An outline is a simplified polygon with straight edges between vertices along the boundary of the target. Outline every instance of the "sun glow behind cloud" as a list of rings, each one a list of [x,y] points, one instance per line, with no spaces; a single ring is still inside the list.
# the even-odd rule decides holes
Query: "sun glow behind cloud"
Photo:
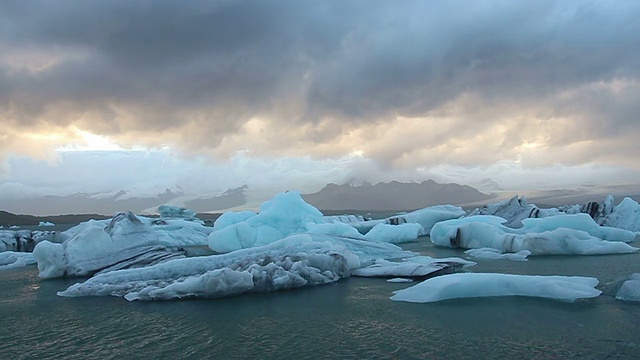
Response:
[[[113,141],[107,136],[99,135],[73,127],[72,130],[77,136],[78,141],[71,143],[65,144],[57,148],[55,150],[59,152],[72,151],[116,151],[125,150],[125,149]]]

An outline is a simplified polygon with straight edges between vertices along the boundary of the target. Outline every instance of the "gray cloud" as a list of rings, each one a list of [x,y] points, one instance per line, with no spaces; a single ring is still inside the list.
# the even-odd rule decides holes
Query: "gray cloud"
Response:
[[[449,125],[438,144],[452,136],[469,137],[525,113],[541,124],[556,124],[559,117],[572,119],[562,132],[547,132],[550,146],[561,147],[567,144],[606,137],[608,142],[628,141],[627,133],[640,133],[637,100],[640,77],[640,6],[635,1],[608,3],[589,1],[470,2],[466,1],[407,2],[336,1],[322,2],[283,1],[263,2],[225,1],[135,1],[53,2],[7,1],[0,4],[0,50],[8,54],[38,50],[46,57],[51,51],[63,59],[42,71],[26,71],[9,62],[0,63],[0,122],[18,127],[34,126],[44,120],[63,126],[74,123],[104,134],[176,133],[181,142],[192,149],[218,147],[226,136],[239,132],[249,119],[256,116],[271,119],[272,126],[291,127],[327,122],[334,125],[303,133],[297,141],[323,144],[361,125],[392,123],[397,117],[446,116]],[[505,149],[520,145],[527,138],[517,129],[532,128],[532,123],[514,119],[505,139],[497,139]],[[375,156],[386,163],[413,150],[417,144],[407,143]],[[565,159],[569,163],[594,161],[604,157],[596,151]],[[608,158],[629,159],[630,152],[603,145]],[[610,83],[618,81],[632,84],[619,90],[589,87],[595,83]],[[463,102],[465,95],[475,98],[473,104]],[[185,123],[201,131],[184,131]]]

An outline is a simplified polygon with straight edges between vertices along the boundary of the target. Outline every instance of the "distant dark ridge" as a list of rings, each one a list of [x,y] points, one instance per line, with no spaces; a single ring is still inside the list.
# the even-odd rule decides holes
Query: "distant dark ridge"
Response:
[[[50,222],[57,225],[62,224],[77,224],[91,220],[101,220],[113,218],[111,216],[102,215],[96,214],[70,214],[50,216],[38,216],[18,214],[14,214],[6,211],[0,210],[0,226],[8,227],[13,225],[20,226],[33,226],[37,225],[41,222]],[[221,213],[199,213],[195,216],[202,220],[213,223],[216,219],[222,215]],[[142,216],[156,217],[159,215],[144,215]]]
[[[395,181],[373,185],[367,183],[359,186],[329,184],[317,193],[303,195],[304,200],[319,209],[330,209],[334,211],[344,211],[348,210],[386,212],[402,211],[419,209],[431,206],[449,204],[457,205],[478,202],[485,202],[495,197],[495,196],[485,194],[470,186],[455,184],[441,184],[432,180],[428,180],[420,183],[403,183]]]
[[[99,220],[111,218],[110,216],[95,214],[70,214],[50,216],[35,216],[31,215],[15,214],[5,211],[0,210],[0,225],[7,226],[13,226],[11,225],[21,226],[38,225],[41,221],[54,223],[55,224],[72,224],[84,222],[92,219]]]

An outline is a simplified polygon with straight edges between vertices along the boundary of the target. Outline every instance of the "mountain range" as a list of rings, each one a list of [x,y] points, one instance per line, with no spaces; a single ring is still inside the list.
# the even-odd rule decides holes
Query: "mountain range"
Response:
[[[311,194],[303,195],[304,200],[322,210],[370,210],[374,211],[395,210],[413,210],[435,205],[450,204],[457,205],[484,202],[493,198],[493,196],[485,194],[470,186],[451,183],[447,184],[438,183],[432,180],[428,180],[418,183],[403,183],[395,181],[373,185],[366,182],[359,186],[329,184],[318,192]]]
[[[88,194],[82,193],[65,196],[56,196],[52,195],[33,198],[0,199],[0,209],[13,213],[46,216],[60,214],[94,214],[111,215],[118,212],[129,210],[135,213],[154,213],[157,207],[164,204],[183,206],[200,213],[211,212],[221,212],[228,209],[246,207],[255,209],[260,202],[270,198],[274,194],[264,194],[261,200],[248,204],[247,194],[250,190],[247,184],[236,188],[231,188],[216,196],[186,196],[180,188],[172,188],[155,195],[141,195],[140,192],[130,193],[124,190],[109,194]],[[306,201],[322,210],[409,210],[442,204],[461,204],[482,202],[493,198],[470,186],[454,184],[441,184],[431,180],[418,183],[404,183],[395,181],[373,185],[366,182],[358,186],[347,184],[343,185],[329,184],[318,192],[302,196]]]

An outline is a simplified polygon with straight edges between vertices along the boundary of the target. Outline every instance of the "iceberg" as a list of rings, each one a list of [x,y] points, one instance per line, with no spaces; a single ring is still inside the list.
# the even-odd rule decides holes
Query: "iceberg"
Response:
[[[435,206],[429,207],[404,214],[387,218],[385,222],[392,225],[398,225],[406,223],[419,224],[423,228],[418,235],[428,235],[430,232],[432,227],[437,223],[445,220],[456,219],[466,215],[466,213],[462,208],[451,205],[439,205]]]
[[[571,227],[579,228],[584,217],[576,215],[560,215],[543,219],[528,219],[523,221],[522,229],[513,229],[502,225],[503,218],[485,215],[477,215],[460,219],[444,221],[436,224],[432,229],[430,236],[431,240],[434,244],[448,247],[473,249],[484,248],[493,248],[505,253],[516,253],[527,249],[532,255],[574,254],[589,255],[623,253],[632,253],[639,249],[622,242],[628,239],[629,232],[620,232],[618,228],[611,231],[605,229],[597,234],[621,241],[608,241],[591,235],[588,231],[578,230]]]
[[[569,302],[574,302],[579,299],[594,298],[600,295],[601,291],[594,288],[598,283],[597,278],[587,277],[514,275],[508,274],[476,273],[458,273],[431,278],[406,289],[395,291],[390,300],[420,303],[435,302],[449,299],[483,297],[506,296],[520,296],[545,298]]]
[[[24,267],[28,265],[32,265],[36,263],[35,259],[31,253],[17,252],[10,251],[0,252],[0,271],[5,270],[16,268]]]
[[[158,211],[161,219],[181,219],[189,221],[195,221],[200,223],[204,223],[202,220],[198,219],[195,212],[187,208],[166,205],[162,205],[158,207]]]
[[[45,278],[64,276],[77,276],[90,275],[97,272],[122,268],[143,266],[183,256],[180,248],[188,246],[206,246],[211,229],[196,221],[177,218],[163,220],[159,222],[155,219],[139,217],[130,212],[116,214],[110,221],[88,221],[64,232],[64,236],[57,239],[66,238],[61,244],[46,240],[38,243],[33,250],[34,256],[38,262],[39,276]],[[51,240],[56,240],[55,235]]]
[[[541,209],[533,204],[529,204],[525,197],[518,198],[518,196],[514,196],[513,198],[501,201],[496,203],[488,204],[481,208],[475,210],[468,216],[485,215],[497,216],[507,220],[503,222],[505,226],[513,228],[518,228],[522,226],[522,220],[529,218],[542,218],[561,214],[560,210],[554,208],[548,209]]]
[[[626,280],[618,291],[616,295],[616,299],[626,301],[632,301],[636,302],[640,301],[640,273],[635,273],[627,280]]]
[[[291,191],[277,194],[276,196],[262,204],[257,215],[249,216],[246,220],[233,223],[227,226],[215,228],[208,238],[209,248],[219,253],[225,253],[241,249],[266,245],[273,242],[284,238],[289,235],[306,232],[307,223],[313,223],[320,224],[324,222],[322,213],[314,207],[304,202],[299,192]],[[232,220],[237,220],[242,217],[235,215],[227,215],[226,217]]]
[[[531,252],[527,250],[523,250],[516,253],[501,253],[499,250],[491,248],[480,248],[476,249],[471,249],[464,252],[473,257],[481,258],[486,259],[504,259],[516,261],[527,261],[527,256],[531,255]]]
[[[32,252],[36,244],[44,240],[60,241],[64,236],[60,235],[60,233],[56,231],[41,231],[19,230],[0,230],[0,252],[8,251],[23,252]]]
[[[598,225],[588,214],[581,213],[579,214],[566,214],[543,218],[531,218],[522,220],[523,226],[515,233],[528,233],[549,231],[562,228],[584,231],[594,237],[609,241],[615,241],[630,242],[634,241],[636,236],[633,232],[619,228]]]
[[[366,240],[378,242],[387,242],[397,244],[416,241],[420,234],[424,232],[422,225],[415,223],[407,223],[396,225],[390,225],[381,223],[376,225],[368,232],[363,236]]]
[[[214,224],[213,231],[217,231],[232,225],[243,222],[257,215],[254,211],[243,211],[237,212],[229,211],[224,213],[219,217],[215,220]]]
[[[137,300],[160,300],[201,297],[208,298],[222,297],[251,292],[275,291],[331,283],[350,275],[351,270],[360,267],[360,260],[344,247],[306,234],[297,234],[261,247],[238,250],[225,254],[204,257],[182,258],[143,268],[120,270],[99,274],[81,283],[74,284],[57,295],[70,297],[85,296],[120,296],[130,301]]]
[[[628,230],[640,235],[640,204],[628,197],[625,197],[618,205],[614,207],[610,213],[606,217],[602,225]]]
[[[38,227],[48,227],[55,226],[55,224],[51,222],[44,221],[40,221],[38,225]]]

